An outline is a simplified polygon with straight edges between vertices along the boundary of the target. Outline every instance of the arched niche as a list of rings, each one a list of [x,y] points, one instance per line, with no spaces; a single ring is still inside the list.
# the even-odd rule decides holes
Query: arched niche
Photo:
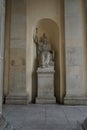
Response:
[[[59,70],[60,72],[59,61],[59,30],[58,26],[55,21],[45,18],[47,19],[42,19],[37,22],[33,29],[33,35],[35,35],[36,29],[37,27],[38,29],[38,36],[41,37],[42,37],[43,33],[46,33],[46,35],[50,44],[51,44],[52,49],[55,51],[55,78],[54,76],[55,80],[54,85],[55,89],[54,87],[55,92],[54,92],[58,102],[59,98],[60,93],[59,95],[60,89],[60,74]],[[33,101],[37,95],[37,88],[38,90],[37,85],[37,78],[36,74],[37,66],[36,49],[36,45],[34,43],[33,52],[34,52],[33,57],[33,64],[34,62],[33,67],[33,69],[32,80],[33,78],[32,82],[33,80],[32,85],[32,93]]]

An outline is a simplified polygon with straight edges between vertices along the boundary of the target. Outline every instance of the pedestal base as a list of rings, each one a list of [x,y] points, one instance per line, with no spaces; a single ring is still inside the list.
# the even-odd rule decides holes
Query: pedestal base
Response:
[[[54,96],[54,74],[55,72],[53,67],[48,67],[50,68],[38,68],[37,72],[38,84],[38,91],[36,101],[36,103],[47,103],[45,104],[49,103],[51,103],[49,104],[53,103],[51,104],[56,103],[56,100]]]
[[[18,95],[10,95],[6,97],[6,104],[27,104],[27,95],[20,95],[22,96]]]
[[[87,105],[87,98],[82,96],[66,96],[64,99],[64,104],[69,105]]]

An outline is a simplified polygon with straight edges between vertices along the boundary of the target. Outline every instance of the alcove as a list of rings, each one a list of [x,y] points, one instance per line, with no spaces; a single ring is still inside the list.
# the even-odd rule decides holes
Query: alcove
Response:
[[[60,74],[59,59],[59,31],[58,26],[55,21],[54,21],[50,19],[42,19],[38,21],[34,27],[33,32],[33,33],[35,36],[36,28],[38,28],[38,34],[39,38],[42,37],[43,33],[45,33],[50,44],[51,44],[52,50],[56,51],[55,52],[55,69],[54,84],[54,88],[55,92],[54,93],[56,98],[58,98],[60,94],[59,95],[60,89]],[[33,77],[32,84],[33,89],[32,87],[32,91],[33,101],[34,99],[37,95],[37,88],[38,90],[37,81],[37,75],[36,73],[38,65],[37,67],[36,49],[36,45],[34,43],[33,53],[34,51],[33,60],[34,65],[33,68],[34,66],[33,70],[32,79]],[[58,102],[58,99],[57,100]]]

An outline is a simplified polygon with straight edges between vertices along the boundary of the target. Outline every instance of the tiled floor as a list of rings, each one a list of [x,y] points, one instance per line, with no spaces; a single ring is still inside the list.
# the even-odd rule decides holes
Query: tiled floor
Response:
[[[3,113],[8,122],[10,122],[13,126],[15,129],[20,130],[76,130],[77,122],[78,121],[82,122],[87,116],[87,106],[72,106],[54,105],[43,105],[32,104],[28,105],[4,105],[3,108]]]

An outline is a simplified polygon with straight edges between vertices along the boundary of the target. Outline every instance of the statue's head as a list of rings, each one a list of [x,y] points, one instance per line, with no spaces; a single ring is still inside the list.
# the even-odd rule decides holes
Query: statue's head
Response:
[[[43,33],[43,43],[47,44],[47,38],[45,33]]]
[[[38,33],[38,28],[36,28],[36,33]]]

